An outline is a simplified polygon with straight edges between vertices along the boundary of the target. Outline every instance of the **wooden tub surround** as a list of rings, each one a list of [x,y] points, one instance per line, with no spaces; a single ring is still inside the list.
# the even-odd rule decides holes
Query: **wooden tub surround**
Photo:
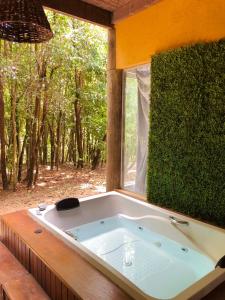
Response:
[[[76,252],[36,222],[28,215],[27,211],[21,211],[9,214],[1,216],[1,231],[2,241],[5,245],[13,254],[33,276],[52,300],[75,300],[79,299],[90,300],[127,300],[131,299],[128,295],[92,266]]]
[[[27,276],[32,275],[52,300],[75,300],[79,299],[90,300],[129,300],[133,299],[107,278],[74,250],[68,246],[46,229],[33,220],[26,210],[21,211],[5,215],[1,217],[1,231],[2,241],[27,270]],[[176,300],[196,300],[200,299],[209,300],[225,300],[225,279],[219,275],[217,281],[216,285],[214,281],[214,291],[207,282],[203,293],[198,291],[198,285],[203,283],[196,283],[187,295],[187,299],[176,297]],[[15,282],[10,285],[11,290],[17,290],[21,282]],[[217,273],[224,273],[223,269],[219,269]],[[22,298],[12,298],[12,300],[22,300]],[[10,298],[2,298],[7,300]],[[33,300],[37,298],[29,298]],[[42,300],[42,298],[37,299]]]

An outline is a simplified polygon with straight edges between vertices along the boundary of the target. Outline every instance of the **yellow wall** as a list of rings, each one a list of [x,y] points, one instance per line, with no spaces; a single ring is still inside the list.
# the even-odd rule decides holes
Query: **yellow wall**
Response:
[[[116,24],[117,42],[117,68],[125,68],[144,63],[149,62],[151,55],[155,53],[184,45],[201,41],[210,41],[219,39],[225,36],[225,0],[161,0],[160,2]]]

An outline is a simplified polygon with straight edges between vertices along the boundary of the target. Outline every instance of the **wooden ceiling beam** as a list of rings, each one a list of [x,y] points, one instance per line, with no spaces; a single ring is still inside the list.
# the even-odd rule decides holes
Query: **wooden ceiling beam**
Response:
[[[102,26],[107,27],[111,27],[112,25],[112,14],[110,11],[103,9],[82,1],[80,0],[41,0],[43,6],[45,7],[64,14],[71,16]]]
[[[121,7],[114,11],[113,16],[112,22],[113,24],[117,23],[117,22],[135,14],[136,13],[154,4],[160,1],[161,0],[130,0],[127,4]]]

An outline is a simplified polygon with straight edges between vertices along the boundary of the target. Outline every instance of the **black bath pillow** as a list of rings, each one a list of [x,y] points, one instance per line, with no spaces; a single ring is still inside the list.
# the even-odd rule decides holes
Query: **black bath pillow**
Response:
[[[225,256],[223,256],[217,263],[215,267],[216,269],[216,267],[225,268]]]
[[[69,210],[80,206],[79,199],[77,198],[67,198],[63,199],[55,203],[56,207],[57,212],[58,211]]]

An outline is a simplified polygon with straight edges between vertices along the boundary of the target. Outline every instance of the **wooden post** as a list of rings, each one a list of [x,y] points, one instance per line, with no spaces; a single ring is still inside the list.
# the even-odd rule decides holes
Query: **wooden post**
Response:
[[[108,102],[107,137],[107,163],[106,178],[106,182],[107,192],[115,189],[119,189],[121,185],[121,154],[122,132],[122,70],[116,70],[116,36],[115,29],[113,28],[108,30],[108,40],[109,44],[108,55],[108,67],[107,82]]]

